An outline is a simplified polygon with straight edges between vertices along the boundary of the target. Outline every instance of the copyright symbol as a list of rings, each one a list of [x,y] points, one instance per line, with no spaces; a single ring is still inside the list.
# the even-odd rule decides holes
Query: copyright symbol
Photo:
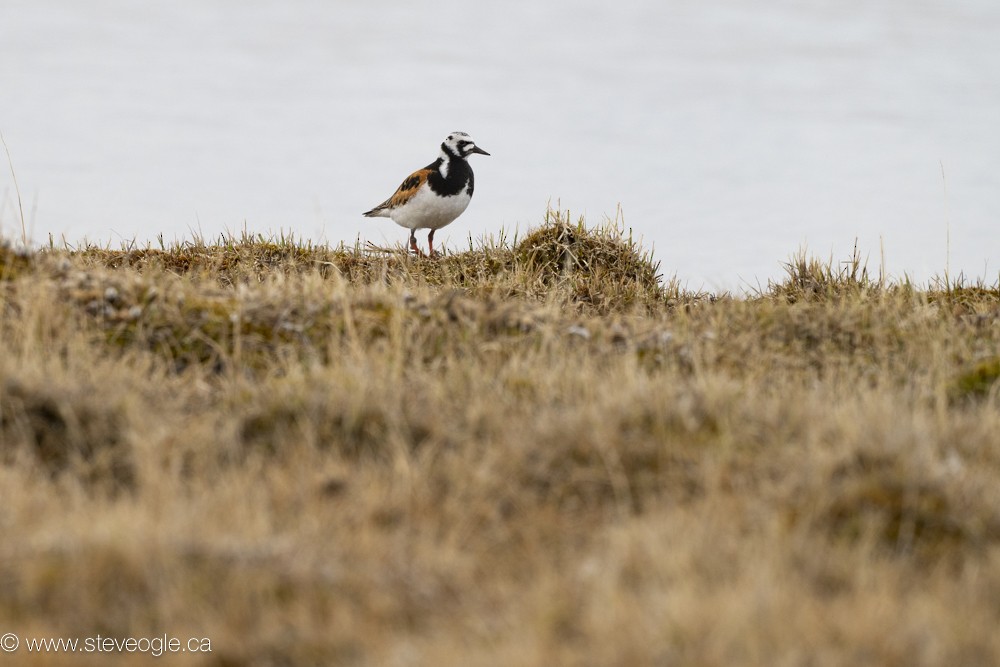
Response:
[[[0,637],[0,649],[8,653],[16,651],[19,646],[19,638],[13,633],[7,633]]]

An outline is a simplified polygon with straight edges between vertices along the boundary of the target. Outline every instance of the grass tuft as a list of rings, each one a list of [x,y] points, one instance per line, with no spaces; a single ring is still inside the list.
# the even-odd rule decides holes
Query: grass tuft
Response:
[[[2,432],[2,452],[6,461],[13,462],[20,456],[26,456],[54,478],[64,474],[71,474],[86,484],[111,492],[134,488],[135,474],[130,451],[122,432],[124,419],[119,410],[100,401],[92,387],[61,389],[23,383],[9,378],[0,392],[0,428]]]
[[[874,280],[870,277],[866,262],[861,259],[856,243],[850,258],[835,264],[833,260],[825,261],[809,256],[804,249],[793,255],[791,259],[783,265],[787,276],[786,281],[769,283],[769,291],[771,295],[793,302],[819,299],[824,300],[849,296],[856,297],[880,292],[884,286],[884,279]]]
[[[956,399],[975,398],[983,398],[990,394],[1000,378],[1000,357],[978,363],[970,370],[963,372],[957,376],[950,387],[951,396]]]

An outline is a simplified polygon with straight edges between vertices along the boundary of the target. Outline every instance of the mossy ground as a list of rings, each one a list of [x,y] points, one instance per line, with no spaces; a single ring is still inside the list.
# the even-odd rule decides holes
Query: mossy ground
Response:
[[[1000,486],[999,293],[995,286],[952,284],[925,289],[869,276],[858,262],[824,264],[801,254],[788,263],[788,278],[749,296],[691,293],[664,277],[639,246],[613,227],[595,229],[555,216],[523,238],[482,242],[432,261],[378,249],[313,247],[292,241],[251,238],[154,250],[87,248],[0,256],[0,489],[0,627],[23,636],[210,637],[213,652],[161,657],[177,665],[395,664],[990,665],[1000,663]],[[19,652],[20,664],[146,664],[138,655],[40,656]]]

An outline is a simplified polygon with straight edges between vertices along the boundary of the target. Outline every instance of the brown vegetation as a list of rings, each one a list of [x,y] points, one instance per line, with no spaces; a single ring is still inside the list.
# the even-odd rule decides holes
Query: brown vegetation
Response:
[[[786,279],[749,296],[694,294],[660,278],[646,253],[614,229],[589,230],[558,216],[520,240],[488,242],[433,260],[365,249],[335,249],[249,238],[171,248],[0,253],[0,629],[25,637],[209,637],[212,652],[165,655],[170,665],[843,665],[995,665],[1000,660],[1000,288],[949,284],[929,289],[871,278],[856,259],[842,265],[794,257]],[[32,655],[21,649],[18,664],[146,664],[138,655]]]

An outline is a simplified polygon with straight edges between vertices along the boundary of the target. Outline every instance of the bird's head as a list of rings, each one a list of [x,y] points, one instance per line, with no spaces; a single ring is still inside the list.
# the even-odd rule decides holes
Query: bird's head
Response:
[[[472,138],[467,133],[456,131],[449,134],[442,144],[442,150],[455,156],[465,158],[474,153],[485,155],[491,155],[477,146]]]

